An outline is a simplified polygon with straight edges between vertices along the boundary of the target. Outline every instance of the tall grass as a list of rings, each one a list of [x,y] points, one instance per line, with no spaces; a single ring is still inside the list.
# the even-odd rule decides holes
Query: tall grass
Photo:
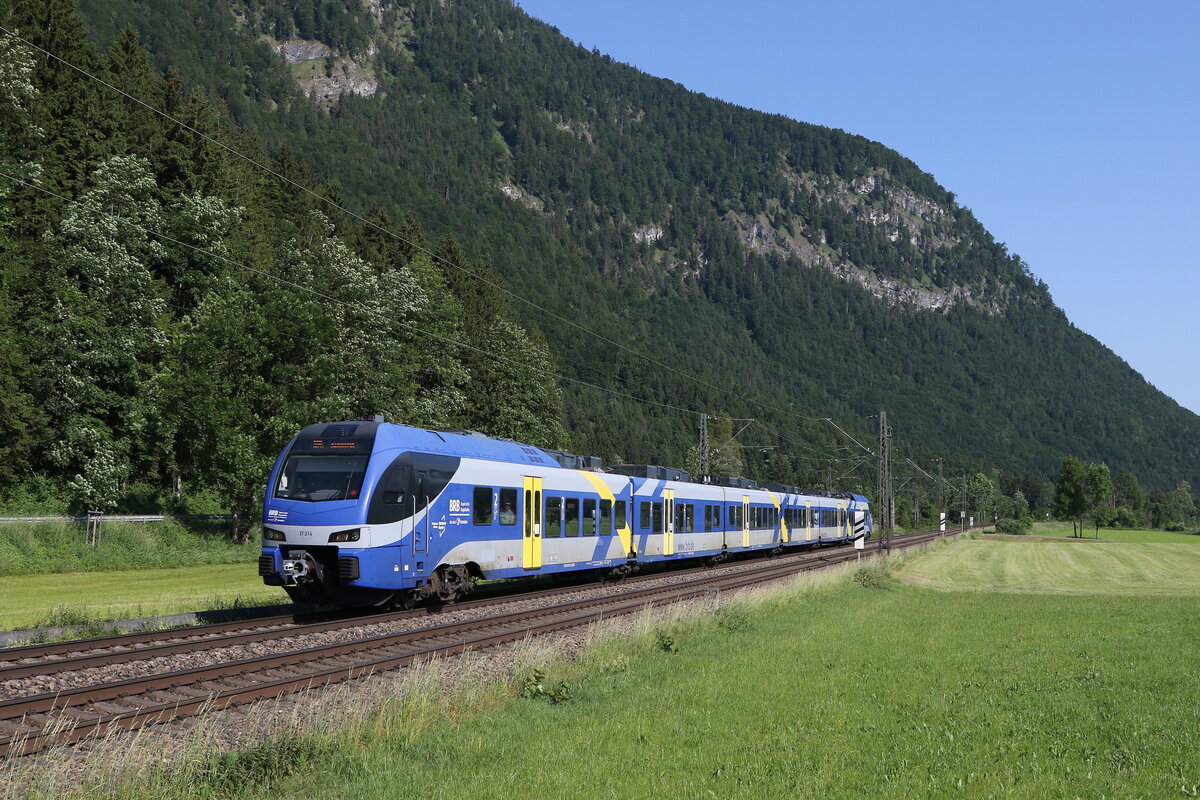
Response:
[[[259,542],[234,543],[228,534],[228,525],[219,521],[200,521],[186,525],[177,520],[169,518],[162,522],[137,523],[112,521],[105,522],[99,547],[90,547],[82,524],[64,521],[0,524],[0,576],[48,573],[83,572],[162,568],[211,564],[244,563],[254,561],[259,551]]]

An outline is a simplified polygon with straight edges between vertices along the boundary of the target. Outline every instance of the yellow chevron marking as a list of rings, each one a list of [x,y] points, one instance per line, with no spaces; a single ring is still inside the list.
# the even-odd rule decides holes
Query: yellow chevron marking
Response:
[[[768,492],[779,515],[781,535],[781,542],[785,543],[789,542],[789,532],[782,511],[780,499],[772,492]]]
[[[615,505],[617,501],[613,492],[597,474],[583,471],[576,471],[590,482],[602,499],[608,499],[613,506],[613,512],[615,515]],[[631,502],[626,514],[626,525],[617,529],[617,534],[622,544],[624,554],[634,553],[632,532],[628,524],[634,512]]]

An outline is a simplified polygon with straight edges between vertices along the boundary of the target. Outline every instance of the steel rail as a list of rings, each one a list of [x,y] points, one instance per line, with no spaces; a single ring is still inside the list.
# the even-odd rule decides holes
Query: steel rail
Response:
[[[0,683],[34,676],[151,659],[293,636],[324,632],[342,627],[356,627],[387,623],[435,613],[445,608],[466,609],[552,597],[604,584],[603,580],[584,580],[568,585],[509,594],[500,594],[457,602],[452,605],[356,616],[339,614],[307,623],[299,615],[290,614],[205,625],[24,646],[0,650],[0,662],[13,662],[0,667]],[[657,570],[623,579],[625,585],[657,579],[666,573]],[[797,560],[819,559],[821,550],[804,550],[781,554]],[[674,571],[677,576],[706,571],[709,567],[696,566]],[[765,551],[759,550],[745,555],[762,555]]]
[[[735,589],[855,559],[858,552],[841,550],[832,558],[766,564],[762,568],[735,575],[713,576],[602,598],[591,598],[549,607],[260,657],[182,671],[0,702],[0,754],[30,754],[53,744],[66,744],[117,728],[131,729],[209,710],[217,710],[308,688],[331,684],[406,665],[417,659],[456,654],[468,649],[486,647],[671,602],[677,602],[718,590]],[[900,546],[911,547],[939,537],[934,533],[904,537]]]

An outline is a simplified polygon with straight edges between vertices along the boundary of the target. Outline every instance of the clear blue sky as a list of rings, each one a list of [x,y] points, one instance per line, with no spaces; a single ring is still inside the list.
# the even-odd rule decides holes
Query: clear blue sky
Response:
[[[712,97],[865,136],[901,152],[929,172],[1048,284],[1055,300],[1077,326],[1100,340],[1180,404],[1200,414],[1200,242],[1200,0],[1084,1],[845,0],[819,3],[806,0],[517,0],[525,12],[560,29],[565,36],[659,77],[668,78]]]

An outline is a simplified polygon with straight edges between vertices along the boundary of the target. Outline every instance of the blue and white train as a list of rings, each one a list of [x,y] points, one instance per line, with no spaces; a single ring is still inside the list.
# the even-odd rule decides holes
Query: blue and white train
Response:
[[[762,487],[742,478],[710,478],[708,483],[692,482],[684,471],[660,467],[623,465],[602,470],[597,459],[541,449],[468,431],[440,432],[387,423],[378,420],[309,425],[288,443],[269,476],[263,515],[263,546],[258,569],[266,584],[283,586],[293,599],[348,605],[408,605],[428,597],[451,601],[469,592],[475,581],[600,569],[620,577],[643,564],[699,558],[721,561],[732,554],[849,541],[871,534],[872,519],[865,496],[809,492],[774,484]]]

